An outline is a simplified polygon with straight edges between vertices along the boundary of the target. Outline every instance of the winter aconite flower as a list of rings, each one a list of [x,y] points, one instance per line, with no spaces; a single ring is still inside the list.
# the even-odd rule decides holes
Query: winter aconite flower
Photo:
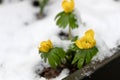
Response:
[[[63,0],[62,5],[62,9],[63,7],[64,12],[68,13],[73,11],[74,7],[74,0]]]
[[[94,31],[91,29],[87,31],[86,30],[85,35],[90,36],[94,38]]]
[[[81,49],[86,49],[93,48],[96,44],[96,42],[94,38],[94,31],[92,29],[88,30],[86,33],[85,31],[85,35],[80,39],[75,42],[76,46]]]
[[[46,53],[49,52],[49,51],[53,46],[51,41],[49,39],[48,41],[44,41],[40,43],[39,51]]]

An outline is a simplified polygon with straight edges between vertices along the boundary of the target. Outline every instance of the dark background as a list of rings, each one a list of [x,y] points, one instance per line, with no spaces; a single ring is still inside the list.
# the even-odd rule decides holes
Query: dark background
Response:
[[[94,72],[91,76],[87,77],[86,77],[82,80],[120,80],[120,57],[119,57],[115,59],[110,62],[103,67]],[[119,54],[119,53],[118,52],[118,54]]]

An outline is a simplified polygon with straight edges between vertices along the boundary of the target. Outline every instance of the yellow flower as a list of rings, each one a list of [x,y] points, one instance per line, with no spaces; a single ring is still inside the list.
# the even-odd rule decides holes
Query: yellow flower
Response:
[[[74,0],[63,0],[62,5],[63,10],[67,13],[72,12],[74,8]]]
[[[39,51],[43,52],[47,53],[45,52],[49,52],[49,51],[53,46],[51,41],[49,39],[48,41],[44,41],[40,43]]]
[[[86,30],[85,35],[88,35],[94,38],[94,31],[91,29],[87,31]]]
[[[76,46],[81,49],[86,49],[93,48],[96,44],[96,42],[94,38],[94,31],[92,30],[87,30],[89,31],[85,32],[85,35],[80,39],[75,42]]]

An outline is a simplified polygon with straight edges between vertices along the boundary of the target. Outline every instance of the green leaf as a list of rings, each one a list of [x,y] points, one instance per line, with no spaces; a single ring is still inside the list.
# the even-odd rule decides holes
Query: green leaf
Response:
[[[73,37],[71,41],[73,42],[77,40],[78,38],[78,36],[74,36],[76,37]]]
[[[94,47],[92,48],[87,50],[86,61],[85,63],[87,64],[90,63],[91,59],[97,54],[98,50],[96,47]]]
[[[57,19],[56,24],[61,28],[66,28],[69,22],[69,15],[64,12],[62,12],[58,14],[55,19]]]
[[[58,13],[55,18],[55,20],[63,14],[64,14],[64,11],[63,11],[59,13]]]
[[[94,52],[92,54],[93,56],[96,55],[97,51],[98,53],[98,48],[97,47],[93,47],[92,51],[90,52]]]
[[[90,62],[92,58],[91,53],[89,51],[86,55],[86,59],[85,63],[87,64],[90,63]]]
[[[96,47],[92,47],[94,48],[86,49],[78,49],[80,50],[76,49],[76,53],[74,58],[72,62],[72,64],[77,64],[77,66],[79,69],[83,66],[84,62],[86,64],[90,63],[91,59],[97,54],[98,50]],[[75,46],[75,45],[74,44],[74,46]]]
[[[48,53],[41,53],[41,58],[43,58],[46,63],[47,59]]]
[[[55,47],[57,48],[55,48],[50,52],[56,54],[58,57],[63,58],[64,58],[66,53],[65,52],[62,48]]]
[[[59,27],[64,28],[66,28],[68,24],[68,17],[67,16],[63,16],[59,18],[57,22],[57,25],[59,25]]]
[[[61,61],[60,59],[62,59],[57,55],[56,54],[52,55],[52,56],[56,63],[56,67],[58,65],[60,65]]]
[[[61,48],[55,47],[57,48],[53,48],[48,54],[50,54],[46,57],[48,57],[48,61],[51,66],[51,67],[55,68],[62,63],[62,59],[66,58],[65,57],[65,53],[66,54],[64,50]]]
[[[77,67],[80,69],[83,65],[85,60],[86,54],[85,52],[81,51],[80,51],[77,53],[76,54],[72,62],[72,64],[73,64],[77,63]]]
[[[69,26],[73,29],[78,28],[77,20],[75,16],[75,14],[71,13],[69,16]]]
[[[55,18],[56,21],[57,19],[56,24],[61,28],[66,28],[68,24],[72,29],[73,29],[78,27],[77,20],[75,17],[75,14],[71,13],[65,13],[64,11],[59,13],[58,13]]]
[[[76,54],[72,62],[72,64],[76,63],[80,58],[79,54],[80,55],[81,54],[77,53]]]
[[[75,44],[71,44],[69,47],[70,50],[72,51],[76,51],[80,50]]]
[[[84,60],[85,56],[84,54],[84,58],[80,58],[77,64],[77,66],[79,69],[82,68],[82,67],[84,63]]]
[[[55,47],[56,48],[52,48],[49,52],[45,53],[40,52],[41,54],[41,58],[43,58],[46,63],[47,59],[48,61],[51,66],[51,67],[55,68],[62,63],[62,61],[65,57],[66,56],[66,52],[61,48]]]
[[[56,68],[56,63],[52,56],[48,56],[48,61],[51,66],[51,67]]]

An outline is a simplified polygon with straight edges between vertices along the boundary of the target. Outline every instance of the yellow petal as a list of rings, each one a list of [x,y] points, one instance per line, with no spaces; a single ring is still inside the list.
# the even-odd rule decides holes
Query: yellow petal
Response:
[[[49,40],[48,39],[48,44],[51,49],[53,46],[51,41]]]
[[[87,31],[86,30],[85,35],[86,35],[94,37],[94,31],[91,29]]]
[[[82,43],[81,43],[78,39],[75,43],[78,48],[83,49]]]
[[[81,49],[88,49],[94,47],[96,44],[96,42],[94,38],[93,33],[92,31],[87,31],[89,32],[85,33],[87,35],[85,35],[81,38],[75,42],[76,46]]]
[[[44,41],[40,43],[40,46],[39,51],[44,52],[49,52],[49,51],[53,46],[51,41],[49,39],[48,41]]]
[[[74,8],[74,0],[63,0],[62,5],[63,10],[67,13],[72,12]]]
[[[40,50],[42,52],[49,52],[47,51],[49,50],[44,47],[40,47],[39,51]]]
[[[44,41],[40,43],[40,46],[42,46],[46,45],[47,41]]]

